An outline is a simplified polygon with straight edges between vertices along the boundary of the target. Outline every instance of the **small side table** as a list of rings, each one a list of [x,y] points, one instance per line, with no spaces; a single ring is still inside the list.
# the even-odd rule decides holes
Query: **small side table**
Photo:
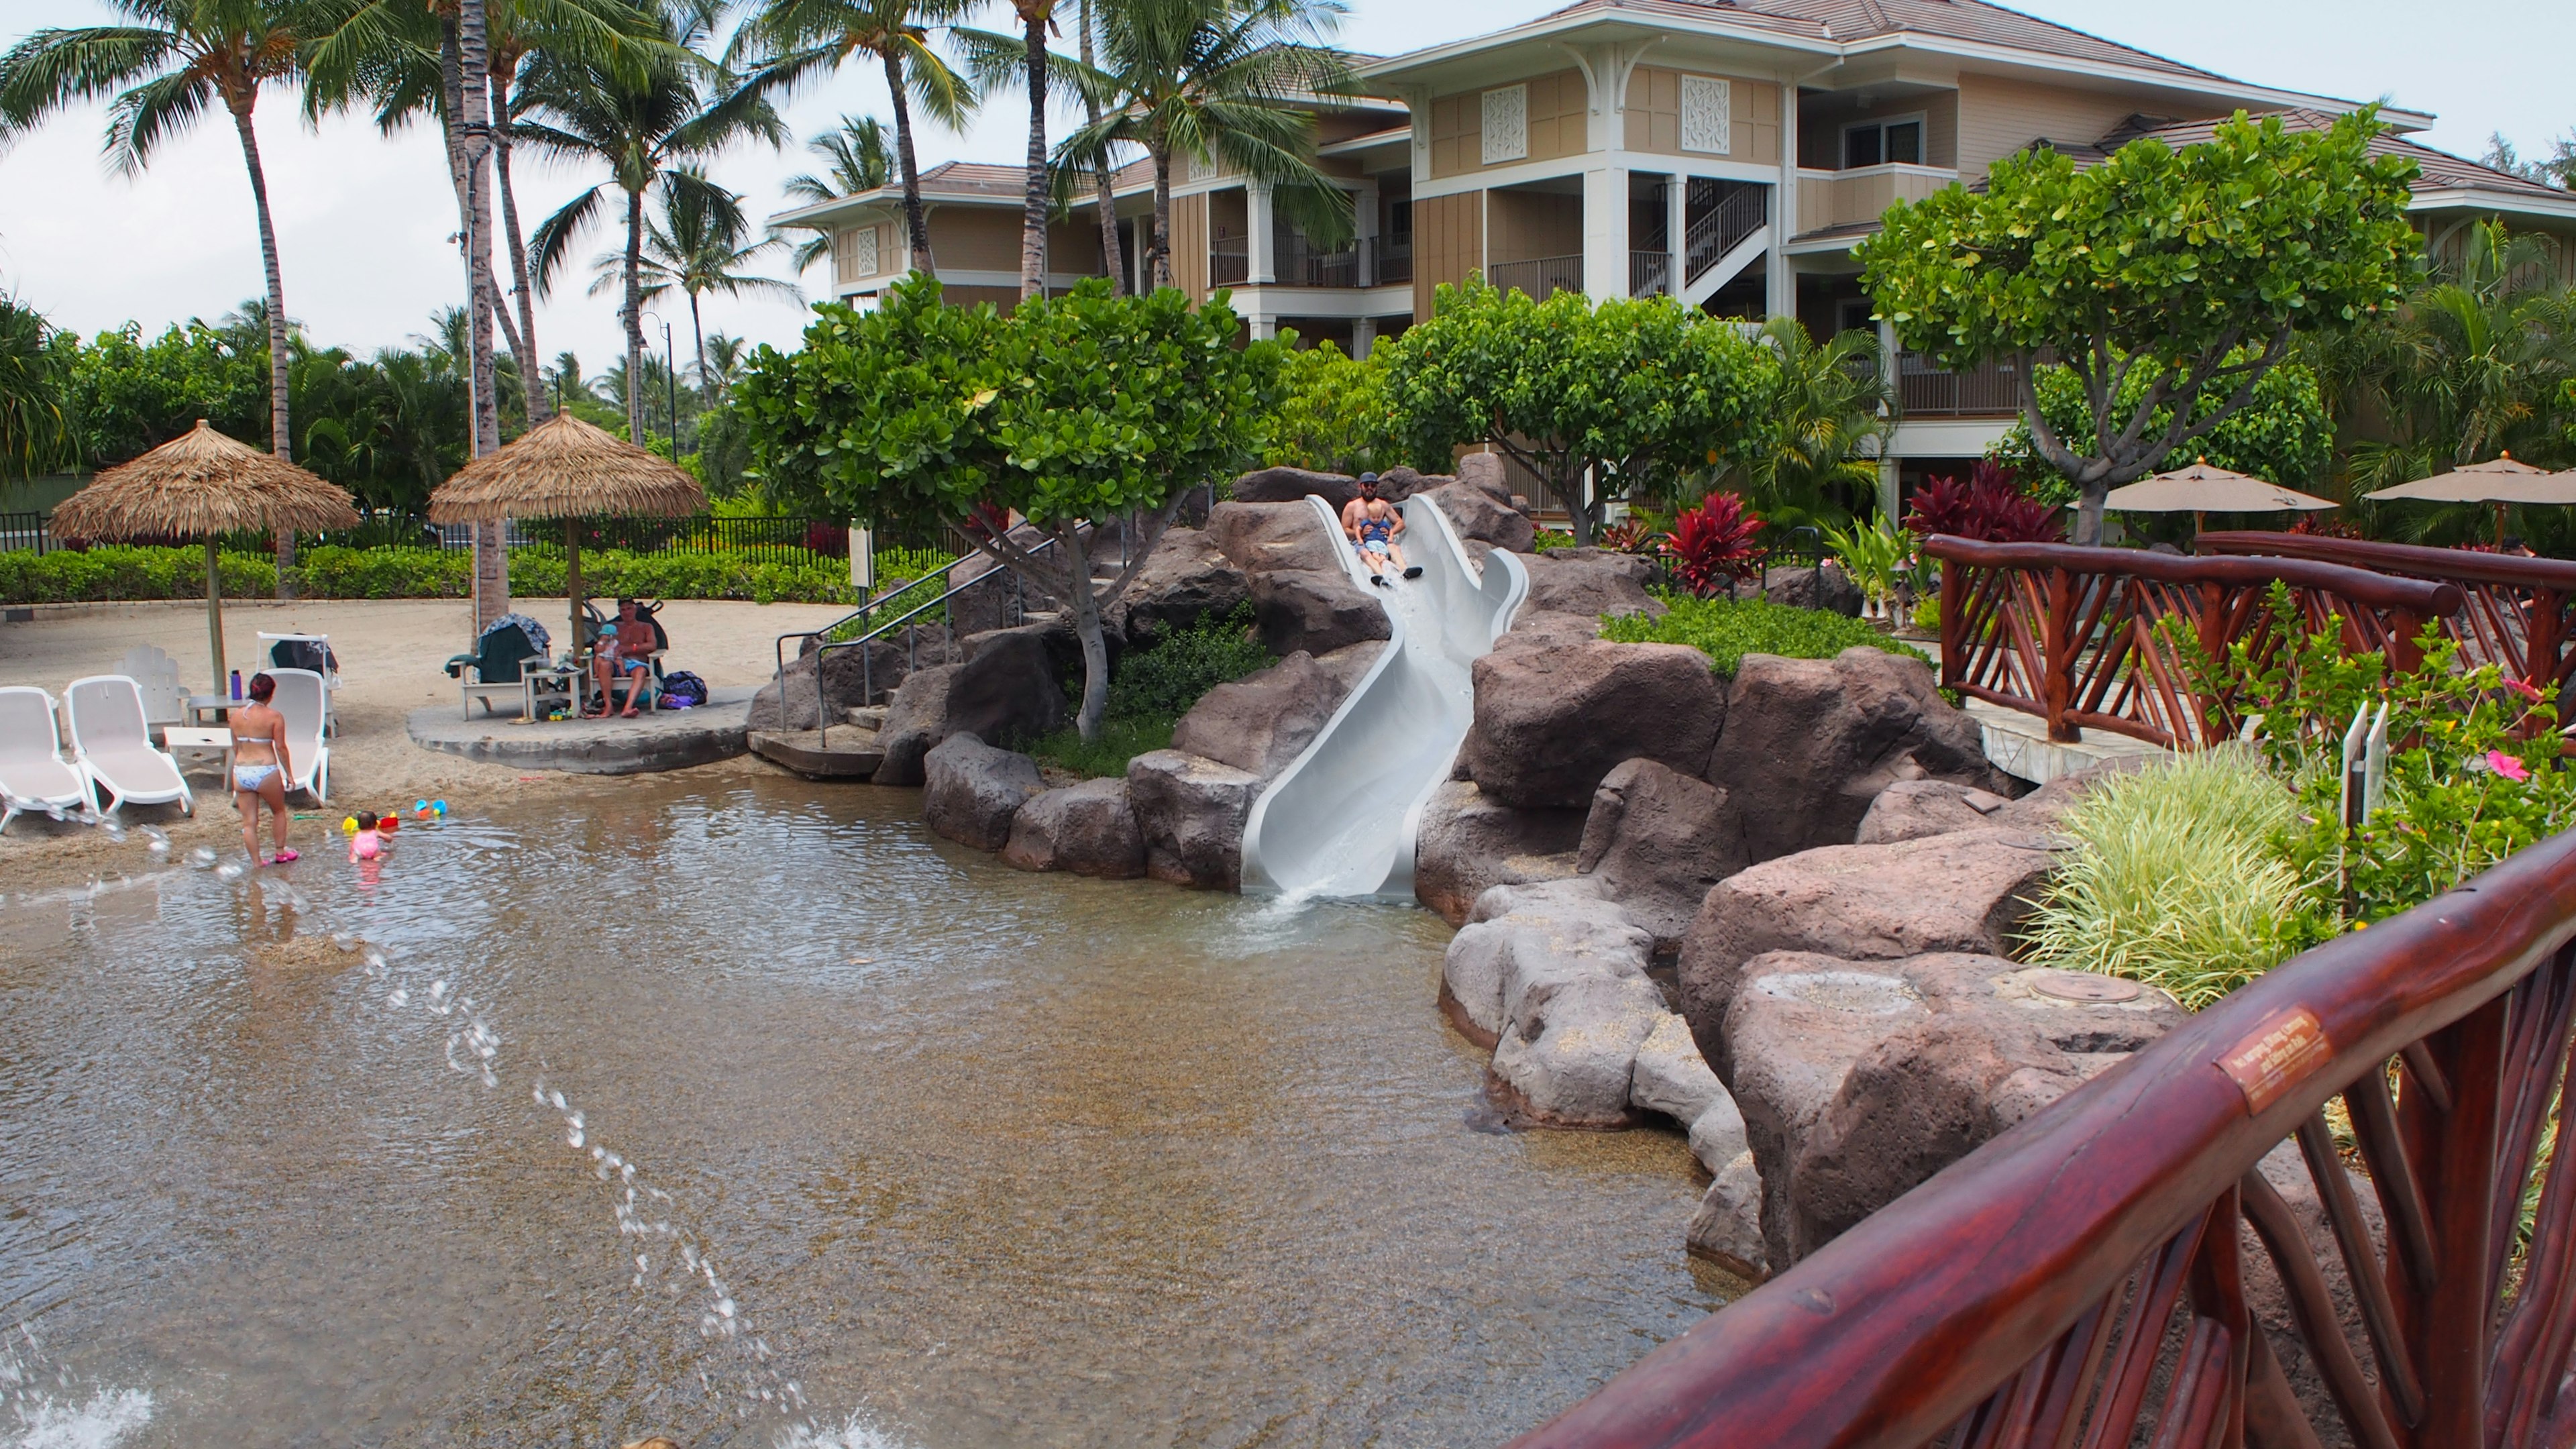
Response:
[[[164,748],[175,757],[186,756],[192,762],[196,758],[210,753],[216,757],[218,769],[231,752],[232,741],[229,729],[180,726],[171,726],[164,730]]]
[[[555,704],[563,705],[567,713],[578,713],[575,686],[581,676],[579,671],[566,668],[549,669],[527,668],[521,673],[525,693],[523,718],[532,722],[544,719],[546,711]]]
[[[219,694],[187,696],[183,707],[190,725],[204,725],[210,716],[218,724],[227,722],[229,710],[247,703],[243,700],[235,700]]]

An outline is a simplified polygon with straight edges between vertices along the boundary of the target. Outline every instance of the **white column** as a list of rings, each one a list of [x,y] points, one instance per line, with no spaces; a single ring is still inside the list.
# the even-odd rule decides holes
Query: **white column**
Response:
[[[1272,195],[1268,184],[1251,180],[1246,187],[1248,285],[1258,285],[1277,281]]]
[[[1781,140],[1780,177],[1772,198],[1769,244],[1766,256],[1766,311],[1772,315],[1794,315],[1796,303],[1795,281],[1791,272],[1786,246],[1797,225],[1798,116],[1796,76],[1781,76]]]
[[[1677,173],[1672,176],[1666,199],[1666,225],[1669,255],[1668,266],[1668,294],[1677,299],[1681,297],[1687,284],[1684,269],[1687,258],[1687,192],[1689,177]]]
[[[1358,286],[1365,287],[1375,285],[1377,262],[1374,245],[1379,235],[1380,191],[1374,181],[1362,183],[1353,195],[1354,211],[1354,233],[1359,243],[1359,268],[1355,280]]]
[[[1629,173],[1625,168],[1603,165],[1586,170],[1583,180],[1583,288],[1595,302],[1627,297],[1629,290],[1628,191]]]
[[[1264,311],[1256,310],[1246,315],[1246,322],[1250,336],[1256,340],[1267,340],[1277,337],[1277,318]]]
[[[1354,360],[1366,360],[1373,345],[1376,334],[1376,321],[1374,317],[1363,316],[1353,320],[1353,337],[1351,355]]]

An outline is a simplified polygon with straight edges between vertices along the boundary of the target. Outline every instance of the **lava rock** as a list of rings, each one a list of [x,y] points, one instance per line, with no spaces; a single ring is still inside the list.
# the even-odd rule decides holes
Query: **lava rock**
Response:
[[[821,652],[825,717],[838,724],[849,707],[875,702],[900,686],[908,672],[911,653],[900,640],[888,639]],[[816,653],[810,648],[786,666],[782,676],[761,687],[752,700],[747,717],[747,728],[759,730],[811,730],[817,727],[815,675]],[[934,658],[946,655],[945,633],[926,646]]]
[[[1636,1056],[1663,1011],[1662,993],[1643,973],[1633,975],[1583,974],[1572,979],[1543,979],[1527,982],[1496,1046],[1490,1070],[1507,1111],[1515,1117],[1540,1126],[1601,1130],[1633,1126],[1639,1117],[1629,1100]],[[1642,954],[1643,933],[1630,928]]]
[[[1609,899],[1598,879],[1579,876],[1566,876],[1535,881],[1497,884],[1477,894],[1462,924],[1471,924],[1496,919],[1524,910],[1543,912],[1561,903],[1580,901],[1605,901]]]
[[[1462,923],[1481,895],[1494,886],[1552,880],[1576,875],[1576,852],[1585,819],[1580,811],[1547,809],[1521,810],[1494,803],[1472,782],[1449,781],[1438,787],[1423,808],[1416,836],[1415,892],[1421,903],[1454,925]]]
[[[1357,482],[1353,476],[1281,466],[1261,469],[1238,476],[1232,487],[1232,501],[1247,503],[1295,503],[1310,495],[1322,497],[1337,513],[1358,496]]]
[[[1535,541],[1535,529],[1530,519],[1486,491],[1467,483],[1463,474],[1460,481],[1428,489],[1417,495],[1434,503],[1449,520],[1462,540],[1480,541],[1515,553],[1530,554]]]
[[[1546,554],[1533,554],[1522,561],[1530,581],[1524,609],[1536,613],[1564,613],[1590,617],[1634,615],[1661,618],[1668,608],[1644,590],[1644,560],[1633,560],[1635,569],[1612,561],[1630,557],[1596,550],[1565,550]]]
[[[1738,1155],[1750,1149],[1743,1117],[1731,1094],[1724,1092],[1721,1082],[1721,1094],[1689,1125],[1688,1138],[1692,1153],[1704,1167],[1716,1172]]]
[[[1344,647],[1320,658],[1302,649],[1242,679],[1215,686],[1176,724],[1171,747],[1218,761],[1269,780],[1281,773],[1314,741],[1385,645],[1369,642]]]
[[[1013,817],[1002,859],[1008,866],[1031,871],[1062,871],[1087,876],[1116,879],[1139,877],[1145,873],[1146,848],[1124,778],[1090,779],[1075,785],[1047,791],[1025,802]]]
[[[1623,904],[1656,938],[1660,952],[1676,951],[1712,886],[1750,864],[1743,845],[1742,824],[1727,791],[1642,757],[1623,762],[1611,771],[1596,790],[1578,848],[1578,870],[1603,881],[1609,896]]]
[[[1039,612],[1057,608],[1057,600],[1038,586],[1014,575],[1008,567],[980,552],[969,552],[947,577],[948,588],[960,590],[946,602],[950,625],[961,635],[1006,627],[1016,622],[1022,612]],[[1037,549],[1049,536],[1025,522],[1012,528],[1007,537],[1022,549]]]
[[[1970,829],[1995,828],[2044,832],[2055,831],[2063,817],[2099,782],[2143,768],[2146,757],[2125,757],[2104,762],[2056,779],[2017,799],[2007,800],[1977,787],[1941,780],[1901,781],[1888,787],[1874,800],[1857,833],[1855,844],[1884,843]]]
[[[1602,620],[1596,615],[1542,611],[1534,612],[1524,607],[1509,630],[1495,641],[1495,651],[1568,649],[1598,640]]]
[[[975,645],[966,663],[916,670],[893,695],[878,736],[882,759],[873,780],[883,785],[919,785],[925,780],[923,761],[930,750],[957,733],[970,732],[983,739],[1031,739],[1061,728],[1065,718],[1065,698],[1056,661],[1043,627],[992,631],[968,641]]]
[[[1921,660],[1859,645],[1829,660],[1796,660],[1757,654],[1744,656],[1727,697],[1725,729],[1705,767],[1692,771],[1729,790],[1744,817],[1747,849],[1755,861],[1853,840],[1870,805],[1887,786],[1905,779],[1941,778],[2009,797],[2015,786],[1984,756],[1980,729],[1967,715],[1939,698],[1933,673]]]
[[[1337,566],[1329,570],[1281,570],[1252,574],[1249,588],[1258,630],[1264,645],[1282,656],[1302,650],[1317,656],[1360,643],[1391,639],[1392,625],[1384,604],[1355,584]]]
[[[1684,1240],[1688,1251],[1755,1285],[1769,1278],[1769,1256],[1760,1221],[1762,1187],[1753,1153],[1747,1148],[1719,1166],[1687,1226]]]
[[[1478,658],[1472,666],[1475,711],[1461,751],[1471,778],[1497,803],[1522,808],[1590,808],[1593,793],[1613,768],[1630,759],[1647,758],[1694,776],[1703,772],[1728,714],[1728,701],[1703,652],[1682,645],[1596,642],[1560,649],[1503,649]]]
[[[1133,643],[1142,643],[1158,634],[1192,627],[1204,618],[1225,616],[1249,600],[1248,578],[1202,531],[1176,527],[1167,531],[1127,589],[1104,609],[1104,627]]]
[[[1682,1018],[1668,1011],[1659,1013],[1653,1029],[1637,1051],[1630,1092],[1631,1104],[1641,1111],[1661,1113],[1686,1129],[1695,1125],[1727,1092],[1705,1061]]]
[[[1859,585],[1839,566],[1830,563],[1814,567],[1798,567],[1767,570],[1763,580],[1763,598],[1774,604],[1827,611],[1855,619],[1861,615],[1864,599]]]
[[[1309,503],[1251,503],[1227,501],[1211,510],[1206,536],[1235,567],[1251,575],[1278,570],[1339,571],[1343,538],[1318,518]]]
[[[1493,1045],[1523,1013],[1529,991],[1595,977],[1644,978],[1651,941],[1615,903],[1570,897],[1541,901],[1498,918],[1471,924],[1458,932],[1443,958],[1443,1005],[1464,1034],[1483,1045]]]
[[[930,829],[941,836],[988,851],[1001,850],[1011,839],[1013,818],[1030,799],[1046,791],[1036,765],[1029,756],[988,746],[972,732],[957,732],[927,753],[924,760],[926,779],[923,813]]]
[[[1130,798],[1146,849],[1146,874],[1151,878],[1182,886],[1233,891],[1240,888],[1243,833],[1248,814],[1263,782],[1257,776],[1210,759],[1167,748],[1131,759],[1127,775]]]

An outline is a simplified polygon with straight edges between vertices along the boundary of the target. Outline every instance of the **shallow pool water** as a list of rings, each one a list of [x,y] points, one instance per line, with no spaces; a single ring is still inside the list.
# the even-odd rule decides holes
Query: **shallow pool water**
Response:
[[[1308,906],[1013,872],[922,830],[916,794],[777,782],[702,793],[654,782],[608,784],[572,801],[405,832],[380,879],[364,880],[335,852],[242,880],[177,866],[127,890],[14,897],[0,918],[0,1445],[611,1445],[659,1431],[690,1445],[1480,1445],[1532,1426],[1717,1305],[1720,1283],[1687,1261],[1680,1240],[1697,1188],[1677,1134],[1498,1134],[1480,1100],[1481,1055],[1447,1030],[1433,1004],[1445,927],[1423,912],[1380,906]]]

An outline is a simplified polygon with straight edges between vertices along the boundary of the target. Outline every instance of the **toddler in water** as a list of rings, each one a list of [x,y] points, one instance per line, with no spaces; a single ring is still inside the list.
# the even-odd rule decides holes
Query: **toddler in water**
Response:
[[[355,814],[358,828],[351,838],[349,859],[354,863],[380,861],[385,855],[385,845],[379,830],[379,817],[373,811],[360,811]]]

